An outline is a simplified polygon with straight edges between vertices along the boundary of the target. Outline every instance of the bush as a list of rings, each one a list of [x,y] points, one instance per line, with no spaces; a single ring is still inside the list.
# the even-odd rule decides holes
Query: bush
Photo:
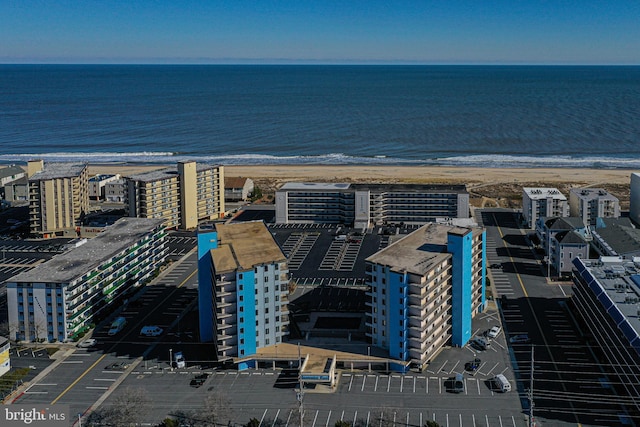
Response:
[[[245,424],[245,427],[257,427],[260,425],[260,421],[259,420],[255,418],[251,418],[247,424]]]
[[[347,421],[341,420],[339,420],[335,422],[335,427],[351,427],[351,423],[350,423]]]

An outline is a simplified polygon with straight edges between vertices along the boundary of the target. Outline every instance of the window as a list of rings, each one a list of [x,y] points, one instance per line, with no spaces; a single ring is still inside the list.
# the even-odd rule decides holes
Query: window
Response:
[[[269,298],[267,297],[264,298],[264,303],[267,304],[269,303]]]
[[[239,296],[239,301],[242,302],[244,301],[242,300],[244,300],[242,295]]]
[[[243,338],[241,339],[240,340],[240,344],[243,345],[245,340]]]
[[[240,328],[240,330],[239,330],[242,335],[244,332],[244,328]]]
[[[265,330],[265,334],[269,334],[270,332],[269,328],[266,328]]]
[[[270,343],[270,342],[269,338],[266,338],[265,341],[265,345],[269,345]]]
[[[244,307],[242,306],[240,306],[239,311],[242,312],[244,311]]]
[[[243,323],[244,321],[244,317],[240,317],[239,320],[240,323]]]
[[[255,295],[258,295],[258,289],[255,289]]]
[[[259,330],[257,330],[256,332],[256,336],[257,338],[260,334]]]
[[[241,284],[238,285],[238,290],[241,291],[243,291],[243,285]]]

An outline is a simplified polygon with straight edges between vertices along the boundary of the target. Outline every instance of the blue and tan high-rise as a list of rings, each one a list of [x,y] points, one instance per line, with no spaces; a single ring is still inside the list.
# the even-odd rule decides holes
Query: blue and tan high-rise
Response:
[[[368,336],[372,344],[388,351],[390,358],[398,360],[397,369],[408,369],[411,365],[422,369],[445,345],[464,346],[472,336],[471,319],[485,308],[485,231],[481,228],[469,228],[432,223],[424,226],[368,258],[367,263],[367,280],[370,286],[367,319]]]
[[[244,357],[254,355],[258,349],[279,343],[289,334],[289,313],[288,309],[289,277],[286,257],[263,222],[257,221],[232,224],[220,224],[201,226],[198,232],[198,265],[200,325],[200,341],[205,342],[215,342],[218,360],[225,360],[235,357]]]

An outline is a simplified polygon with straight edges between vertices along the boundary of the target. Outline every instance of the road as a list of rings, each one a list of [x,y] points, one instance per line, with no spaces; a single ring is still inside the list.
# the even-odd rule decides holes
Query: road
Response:
[[[519,379],[519,387],[525,392],[524,396],[529,398],[532,366],[533,370],[533,388],[534,416],[543,422],[558,424],[619,425],[625,421],[628,411],[613,392],[592,349],[584,339],[569,309],[572,290],[570,284],[549,283],[545,276],[545,268],[529,243],[525,233],[533,231],[520,229],[517,214],[513,211],[501,209],[485,209],[480,212],[479,220],[487,229],[487,240],[488,264],[501,264],[502,268],[490,269],[490,276],[498,293],[506,333],[511,336],[518,334],[527,333],[531,339],[531,344],[511,345],[514,367]],[[524,406],[528,409],[529,402],[524,400]]]

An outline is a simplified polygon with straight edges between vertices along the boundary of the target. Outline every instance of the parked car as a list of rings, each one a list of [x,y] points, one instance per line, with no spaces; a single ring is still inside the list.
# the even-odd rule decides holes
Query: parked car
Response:
[[[502,268],[502,264],[500,263],[494,263],[490,265],[490,268],[493,269],[498,269]]]
[[[510,338],[510,343],[513,344],[523,344],[530,343],[530,339],[528,335],[529,334],[518,334]]]
[[[475,372],[479,367],[481,363],[481,359],[477,358],[475,358],[475,359],[466,363],[465,364],[465,369],[466,371]]]
[[[470,342],[470,344],[474,347],[479,350],[486,350],[490,345],[490,341],[482,337],[474,337]]]
[[[110,370],[114,371],[123,370],[127,369],[129,366],[129,364],[125,362],[115,362],[105,367],[105,370]]]
[[[501,327],[497,326],[494,326],[488,331],[487,336],[492,339],[495,339],[499,334],[501,330]]]
[[[453,379],[452,382],[452,387],[451,391],[454,393],[461,393],[465,391],[465,383],[463,374],[457,373]]]
[[[206,381],[209,375],[205,373],[198,375],[193,378],[190,383],[190,386],[197,388],[202,386]]]
[[[87,339],[78,343],[77,346],[77,347],[82,348],[89,348],[94,346],[97,344],[97,340],[92,338],[88,338],[90,339]]]

